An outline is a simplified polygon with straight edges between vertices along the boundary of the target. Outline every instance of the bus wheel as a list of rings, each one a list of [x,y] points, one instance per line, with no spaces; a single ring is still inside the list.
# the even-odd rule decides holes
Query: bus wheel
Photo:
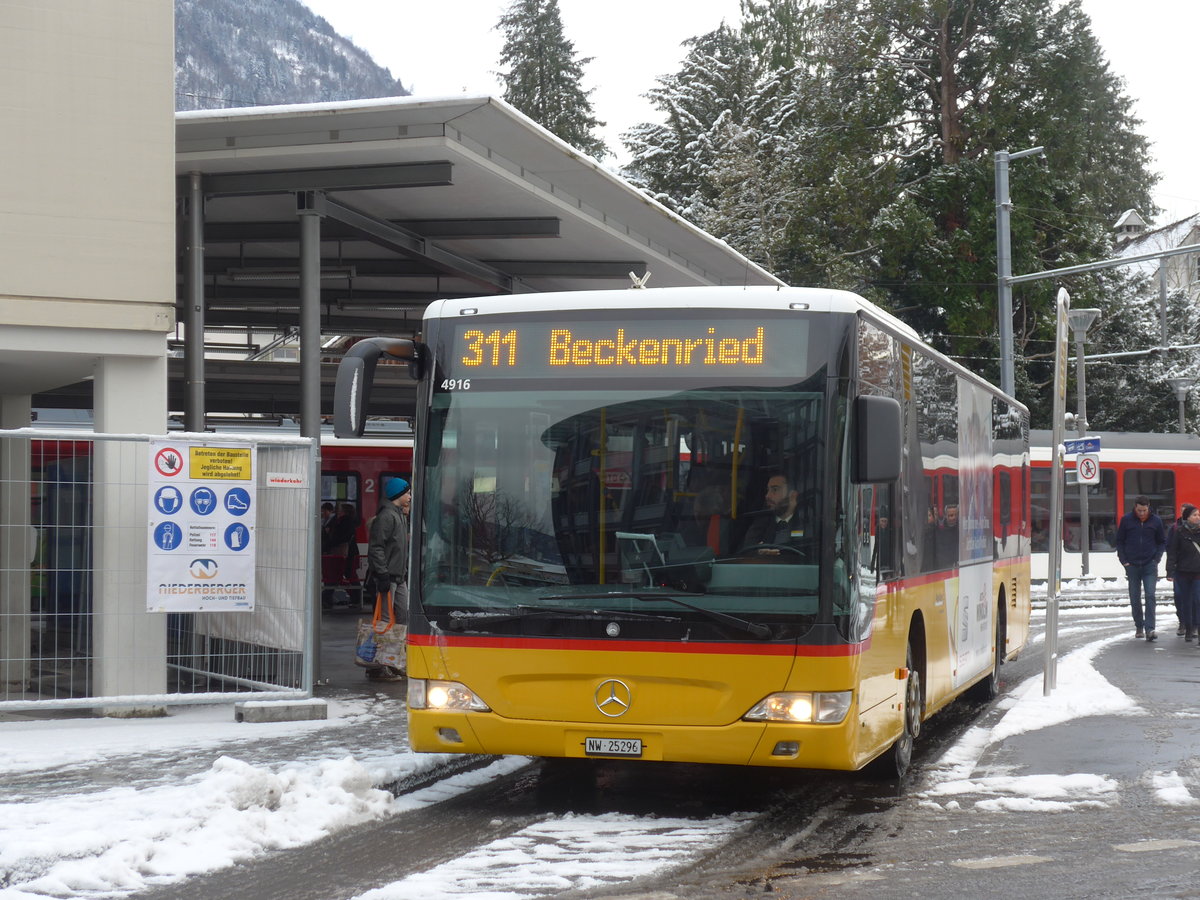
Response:
[[[902,717],[903,726],[901,734],[890,748],[872,767],[872,773],[878,777],[887,780],[902,779],[910,766],[915,742],[921,732],[922,716],[922,701],[921,674],[915,664],[915,657],[910,639],[907,647],[906,658],[907,678],[905,684]]]
[[[981,703],[990,702],[998,696],[1000,681],[1000,668],[1004,658],[1004,651],[1006,639],[1005,607],[1002,595],[997,605],[994,653],[993,665],[989,674],[983,680],[972,686],[969,692],[969,699]]]

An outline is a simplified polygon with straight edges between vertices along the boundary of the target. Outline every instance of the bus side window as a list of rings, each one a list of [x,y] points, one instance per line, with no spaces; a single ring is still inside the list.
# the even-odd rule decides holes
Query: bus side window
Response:
[[[995,500],[998,511],[999,536],[1002,540],[1008,536],[1012,520],[1012,502],[1013,498],[1011,473],[1007,470],[1002,469],[997,472],[997,488],[995,492]]]

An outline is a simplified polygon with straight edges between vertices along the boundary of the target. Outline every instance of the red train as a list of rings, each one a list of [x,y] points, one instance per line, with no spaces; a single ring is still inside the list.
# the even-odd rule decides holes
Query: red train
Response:
[[[383,497],[382,486],[388,478],[398,476],[411,481],[413,446],[412,438],[346,439],[323,436],[321,440],[321,506],[331,505],[335,513],[348,516],[353,526],[354,539],[348,546],[324,544],[322,559],[322,580],[326,602],[342,601],[341,595],[334,595],[338,588],[359,589],[366,574],[367,524],[376,513]]]
[[[1100,482],[1088,488],[1089,576],[1125,579],[1115,551],[1116,532],[1121,516],[1132,509],[1134,498],[1144,494],[1167,527],[1177,519],[1182,503],[1200,504],[1200,437],[1189,434],[1157,434],[1118,432],[1093,432],[1100,437]],[[1049,431],[1031,432],[1032,473],[1031,524],[1032,577],[1037,581],[1047,578],[1051,459]],[[1063,550],[1061,576],[1072,580],[1082,575],[1080,493],[1074,481],[1075,457],[1069,455],[1066,459],[1067,485],[1064,495]]]

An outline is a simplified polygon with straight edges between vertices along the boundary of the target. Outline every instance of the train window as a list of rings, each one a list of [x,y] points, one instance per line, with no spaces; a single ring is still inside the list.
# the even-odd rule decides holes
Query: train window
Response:
[[[1168,525],[1178,519],[1176,496],[1175,471],[1158,469],[1147,470],[1129,469],[1124,472],[1123,491],[1127,511],[1132,510],[1133,498],[1144,494],[1150,501],[1151,509]]]
[[[321,503],[329,502],[335,505],[345,502],[352,503],[357,507],[360,501],[360,483],[359,474],[352,472],[340,472],[326,471],[321,474]]]
[[[1116,503],[1116,472],[1110,469],[1102,469],[1100,484],[1088,486],[1088,516],[1091,552],[1112,552],[1115,548],[1115,539],[1118,514]],[[1032,552],[1048,552],[1050,498],[1050,469],[1036,468],[1031,472],[1032,526]],[[1064,550],[1068,552],[1080,552],[1081,521],[1079,488],[1076,484],[1064,485],[1064,513],[1063,532]]]

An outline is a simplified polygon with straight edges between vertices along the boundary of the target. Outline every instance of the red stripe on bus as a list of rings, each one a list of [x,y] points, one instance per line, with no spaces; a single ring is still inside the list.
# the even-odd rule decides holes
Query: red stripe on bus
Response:
[[[947,570],[900,579],[892,582],[881,583],[877,588],[877,595],[882,592],[893,592],[898,590],[915,588],[944,581],[949,579],[958,577],[960,570],[959,566]],[[1015,566],[1028,565],[1031,559],[1031,555],[1027,554],[1022,556],[1015,556],[993,561],[992,566],[993,570]]]

